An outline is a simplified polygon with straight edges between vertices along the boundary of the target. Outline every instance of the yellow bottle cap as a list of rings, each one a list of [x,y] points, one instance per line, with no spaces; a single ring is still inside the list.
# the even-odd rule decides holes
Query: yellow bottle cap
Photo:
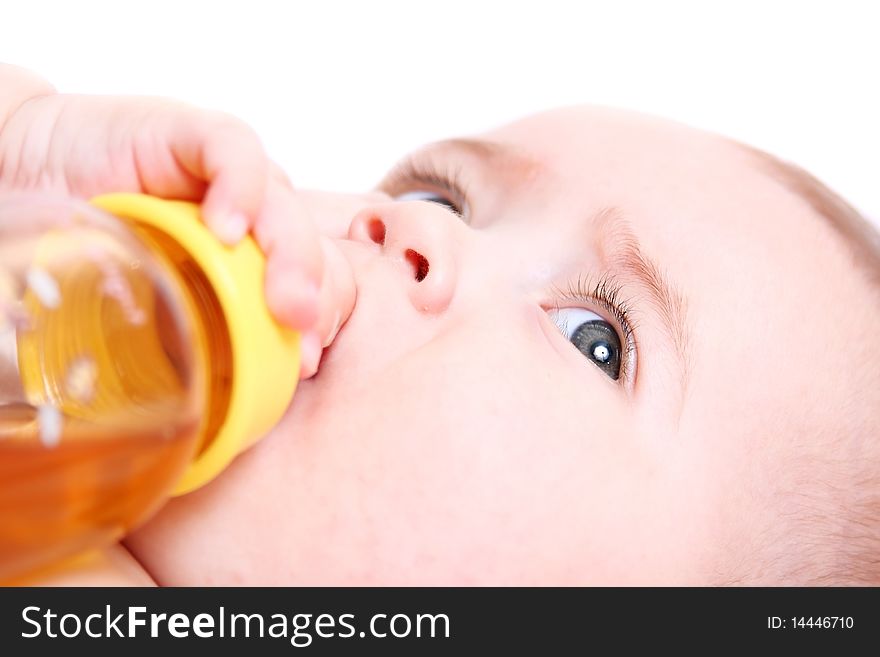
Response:
[[[179,495],[195,490],[215,477],[240,453],[259,439],[279,421],[289,404],[298,382],[300,365],[299,334],[278,325],[271,316],[264,297],[265,257],[251,237],[247,237],[234,247],[226,247],[210,232],[201,220],[198,205],[186,202],[164,200],[137,194],[110,194],[92,199],[91,203],[138,228],[159,231],[185,250],[200,269],[214,291],[228,332],[231,351],[232,375],[227,410],[214,437],[207,436],[208,442],[184,474],[175,491]]]

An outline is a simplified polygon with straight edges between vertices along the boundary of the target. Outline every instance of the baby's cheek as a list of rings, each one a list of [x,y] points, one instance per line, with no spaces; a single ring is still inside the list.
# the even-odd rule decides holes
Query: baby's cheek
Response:
[[[360,548],[347,562],[364,566],[357,579],[362,582],[447,584],[536,583],[553,579],[562,583],[578,566],[589,564],[583,552],[586,545],[614,543],[600,519],[618,516],[621,507],[616,503],[626,492],[609,486],[609,481],[622,481],[618,461],[571,448],[560,434],[547,433],[547,428],[520,418],[513,424],[483,426],[478,433],[449,421],[435,431],[422,431],[397,444],[384,444],[373,462],[361,462],[362,471],[354,497],[361,501],[344,523],[346,533],[356,529]],[[609,476],[610,469],[619,472],[616,477]]]
[[[134,541],[148,568],[163,583],[188,584],[581,584],[638,581],[636,570],[655,550],[669,563],[668,538],[670,507],[657,461],[642,448],[620,390],[600,379],[575,380],[566,386],[541,379],[540,368],[504,371],[511,358],[506,351],[486,371],[461,367],[437,371],[411,359],[374,386],[311,400],[306,383],[299,393],[301,404],[264,441],[238,459],[217,481],[196,494],[177,501]]]

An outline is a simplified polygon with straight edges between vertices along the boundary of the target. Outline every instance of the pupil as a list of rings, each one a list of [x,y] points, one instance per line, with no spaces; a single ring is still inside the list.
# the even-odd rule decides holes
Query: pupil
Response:
[[[580,324],[574,332],[569,335],[569,339],[585,358],[591,361],[612,379],[617,380],[620,374],[621,356],[621,347],[619,338],[615,330],[606,322],[602,320],[590,320]],[[568,333],[566,328],[563,333]]]
[[[592,354],[596,360],[602,363],[606,363],[610,360],[611,352],[607,343],[599,342],[600,343],[595,343],[592,349]]]

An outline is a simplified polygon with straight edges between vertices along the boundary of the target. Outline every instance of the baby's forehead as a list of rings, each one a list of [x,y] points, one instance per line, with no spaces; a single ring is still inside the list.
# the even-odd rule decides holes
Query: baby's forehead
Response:
[[[577,106],[552,110],[527,117],[501,127],[487,134],[487,138],[509,143],[531,152],[551,166],[557,161],[573,162],[588,160],[592,157],[612,162],[619,158],[636,161],[645,156],[652,155],[678,161],[696,153],[711,152],[716,158],[735,157],[734,149],[730,148],[731,142],[713,134],[677,122],[626,110],[596,106]]]
[[[710,227],[719,234],[739,232],[737,239],[759,239],[805,231],[818,221],[835,232],[865,257],[865,244],[870,244],[872,253],[880,252],[875,231],[850,206],[806,172],[762,152],[729,139],[668,120],[612,108],[585,106],[555,110],[531,116],[486,134],[488,142],[503,144],[532,164],[531,177],[551,179],[558,184],[550,188],[569,206],[579,203],[619,207],[646,233],[658,228],[682,241],[678,231],[690,234]]]
[[[706,229],[713,224],[720,233],[752,230],[762,214],[783,217],[803,208],[778,186],[748,151],[728,139],[674,122],[626,111],[597,107],[576,107],[550,111],[526,118],[488,133],[483,139],[511,157],[532,163],[527,176],[499,179],[499,172],[505,172],[504,156],[494,158],[493,166],[484,168],[486,186],[493,187],[503,182],[505,194],[530,203],[538,195],[549,211],[578,213],[587,219],[606,207],[618,208],[647,239],[654,232],[673,237],[677,244],[687,244],[686,236]]]
[[[463,140],[469,147],[466,160],[479,162],[475,167],[464,166],[475,192],[486,191],[514,216],[533,216],[543,212],[542,223],[562,217],[602,227],[595,220],[611,208],[625,217],[647,253],[686,288],[694,298],[704,297],[711,306],[723,298],[731,309],[757,301],[754,290],[785,297],[785,288],[808,289],[813,285],[827,286],[827,272],[839,268],[842,281],[853,274],[852,253],[878,270],[876,235],[847,205],[807,174],[788,175],[796,169],[729,139],[673,122],[632,112],[600,107],[571,107],[530,116],[495,130],[475,140]]]
[[[730,221],[729,215],[740,212],[743,217],[753,217],[763,212],[779,214],[777,206],[790,200],[747,151],[731,140],[678,123],[632,112],[596,107],[574,107],[542,113],[502,127],[484,136],[486,141],[499,144],[533,163],[528,182],[541,184],[510,187],[512,194],[522,189],[537,193],[550,189],[553,196],[544,200],[560,200],[569,207],[573,204],[620,206],[627,214],[638,215],[649,223],[652,217],[662,220],[665,228],[673,231],[693,216],[701,224],[714,221]],[[676,214],[674,225],[664,216],[668,210]]]
[[[815,344],[815,332],[805,330],[804,318],[819,309],[839,308],[863,305],[869,288],[859,284],[852,253],[859,252],[863,261],[876,263],[880,247],[865,247],[876,242],[876,234],[841,200],[808,175],[731,140],[672,122],[607,108],[566,108],[530,117],[491,132],[485,138],[514,147],[539,163],[544,175],[558,184],[543,188],[534,185],[520,193],[538,193],[549,188],[553,193],[544,199],[557,212],[572,212],[589,222],[601,208],[616,207],[627,218],[646,254],[658,263],[688,300],[689,316],[706,348],[706,360],[718,365],[721,360],[734,379],[746,372],[741,362],[754,357],[756,346],[771,340],[790,340],[789,355],[799,353],[806,363]],[[786,364],[777,359],[777,370],[786,372]]]

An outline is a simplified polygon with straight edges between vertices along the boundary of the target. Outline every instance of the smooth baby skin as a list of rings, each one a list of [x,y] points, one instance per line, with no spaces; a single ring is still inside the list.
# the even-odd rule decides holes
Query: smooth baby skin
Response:
[[[827,220],[758,165],[752,153],[727,140],[662,120],[607,109],[573,108],[533,116],[486,135],[489,145],[467,142],[436,145],[417,155],[416,175],[393,175],[378,197],[311,196],[312,204],[350,205],[348,235],[334,239],[353,269],[357,290],[355,309],[321,362],[317,376],[302,382],[282,423],[207,488],[175,500],[126,544],[160,584],[747,584],[874,581],[878,574],[860,560],[860,545],[877,537],[877,528],[851,512],[876,504],[877,486],[862,486],[876,470],[880,399],[877,294]],[[620,337],[622,366],[617,381],[597,364],[596,351],[575,348],[549,315],[558,308],[563,328],[584,318],[574,308],[593,311]],[[437,203],[398,199],[419,191],[441,195],[464,212],[464,219]],[[465,192],[443,189],[450,173]]]

